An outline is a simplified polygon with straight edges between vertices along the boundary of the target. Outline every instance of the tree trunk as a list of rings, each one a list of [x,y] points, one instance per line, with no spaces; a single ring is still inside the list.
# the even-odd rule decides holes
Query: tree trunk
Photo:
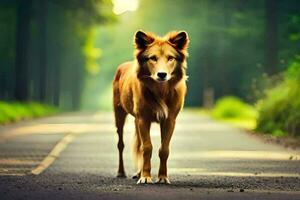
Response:
[[[47,78],[46,80],[47,68],[47,18],[47,1],[45,0],[39,0],[39,15],[38,22],[40,37],[39,45],[40,57],[39,62],[40,60],[39,67],[39,86],[38,84],[39,91],[38,89],[39,97],[39,101],[44,102],[46,102],[46,84]]]
[[[266,26],[265,39],[266,44],[265,47],[265,71],[269,76],[273,75],[278,72],[278,55],[277,36],[277,32],[278,34],[277,27],[277,1],[275,0],[266,0],[265,3]]]
[[[17,30],[16,49],[16,61],[15,76],[16,80],[15,87],[15,99],[19,101],[24,101],[28,100],[29,96],[29,89],[28,84],[29,86],[28,73],[28,64],[27,60],[28,56],[28,47],[30,32],[30,20],[31,16],[30,12],[32,1],[30,0],[20,0],[19,3],[17,13],[17,27],[16,32]]]
[[[202,98],[203,106],[206,108],[211,108],[214,102],[214,90],[212,82],[212,74],[211,72],[214,66],[213,65],[213,60],[212,49],[208,46],[207,45],[206,48],[203,58],[202,63],[203,64],[202,73],[203,89]]]

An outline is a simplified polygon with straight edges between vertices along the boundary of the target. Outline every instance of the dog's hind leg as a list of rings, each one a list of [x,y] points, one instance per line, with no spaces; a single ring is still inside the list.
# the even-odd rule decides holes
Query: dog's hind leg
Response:
[[[136,170],[136,172],[133,176],[132,178],[135,179],[139,179],[141,174],[142,166],[142,162],[143,160],[142,155],[142,151],[141,140],[139,131],[138,126],[138,122],[136,118],[135,120],[135,132],[133,140],[133,152],[134,162]]]
[[[123,154],[124,145],[123,136],[123,129],[125,121],[127,114],[125,110],[120,106],[115,106],[114,111],[115,109],[115,118],[117,130],[118,136],[118,145],[117,145],[119,153],[119,161],[118,172],[117,177],[126,177],[125,170],[124,171]]]

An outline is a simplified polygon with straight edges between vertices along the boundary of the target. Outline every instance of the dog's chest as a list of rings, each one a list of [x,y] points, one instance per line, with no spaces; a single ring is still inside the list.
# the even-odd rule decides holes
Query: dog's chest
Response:
[[[152,121],[154,121],[158,122],[168,118],[169,114],[170,111],[171,113],[171,102],[172,96],[171,94],[165,95],[156,95],[152,93],[149,93],[145,95],[145,97],[146,103],[144,108],[144,113],[150,117]]]

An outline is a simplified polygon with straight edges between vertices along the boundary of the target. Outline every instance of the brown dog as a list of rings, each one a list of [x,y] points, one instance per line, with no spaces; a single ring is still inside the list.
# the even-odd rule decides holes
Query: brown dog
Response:
[[[169,146],[175,125],[176,118],[183,105],[186,92],[186,65],[187,49],[189,41],[187,33],[183,31],[177,32],[171,32],[163,37],[154,36],[156,35],[139,31],[135,35],[135,45],[136,49],[134,61],[121,64],[118,68],[113,83],[113,101],[117,131],[119,138],[118,144],[119,156],[119,160],[118,177],[125,177],[123,161],[123,151],[124,147],[123,136],[123,128],[127,114],[129,113],[135,117],[135,131],[134,152],[136,164],[138,171],[136,177],[139,178],[137,184],[148,183],[152,183],[151,176],[151,165],[152,145],[150,137],[150,126],[152,122],[156,122],[160,123],[161,131],[161,145],[159,150],[160,164],[157,183],[163,183],[170,184],[167,174],[167,161],[169,154]]]

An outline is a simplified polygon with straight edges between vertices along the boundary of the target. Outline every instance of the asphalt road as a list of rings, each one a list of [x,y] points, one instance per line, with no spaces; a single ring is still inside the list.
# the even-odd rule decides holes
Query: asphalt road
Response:
[[[213,121],[203,116],[189,112],[184,112],[179,116],[171,146],[171,153],[168,165],[170,181],[173,185],[136,185],[136,181],[130,178],[134,172],[130,149],[131,138],[133,134],[133,123],[132,118],[128,118],[125,131],[125,167],[128,177],[124,179],[115,178],[117,169],[117,137],[113,123],[113,113],[72,113],[19,123],[0,127],[0,199],[141,199],[260,199],[300,199],[300,151],[290,150],[274,144],[266,143],[259,138],[227,125]],[[158,150],[160,138],[157,124],[152,126],[151,132],[154,149],[152,160],[152,174],[154,181],[158,171]]]

